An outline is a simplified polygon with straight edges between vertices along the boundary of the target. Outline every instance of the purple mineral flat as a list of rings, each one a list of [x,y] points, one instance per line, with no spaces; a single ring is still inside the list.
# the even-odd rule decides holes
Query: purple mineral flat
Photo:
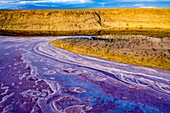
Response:
[[[49,42],[58,38],[64,38],[62,37],[49,37],[35,38],[9,37],[1,36],[0,39],[0,112],[3,113],[170,113],[170,71],[126,64],[106,60],[93,57],[80,55],[60,49],[48,44]]]

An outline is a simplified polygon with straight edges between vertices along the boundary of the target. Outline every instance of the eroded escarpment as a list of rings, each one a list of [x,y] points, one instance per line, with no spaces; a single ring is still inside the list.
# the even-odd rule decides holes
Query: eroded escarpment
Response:
[[[95,35],[115,33],[122,34],[143,34],[153,36],[169,36],[170,22],[170,9],[144,9],[137,9],[97,9],[75,10],[26,10],[22,11],[20,10],[16,10],[0,11],[0,35],[18,35],[22,36],[49,35],[53,35],[57,36],[64,35]]]

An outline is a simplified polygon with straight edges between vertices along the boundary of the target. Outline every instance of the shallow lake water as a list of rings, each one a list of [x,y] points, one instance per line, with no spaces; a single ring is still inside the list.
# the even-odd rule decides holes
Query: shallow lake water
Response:
[[[11,37],[0,36],[0,112],[5,113],[85,113],[83,112],[92,113],[124,113],[128,112],[139,113],[157,113],[161,112],[165,113],[169,113],[170,109],[170,71],[166,71],[164,70],[119,63],[88,56],[79,55],[60,49],[48,44],[49,42],[58,38],[65,38],[63,37],[49,37],[33,38]]]

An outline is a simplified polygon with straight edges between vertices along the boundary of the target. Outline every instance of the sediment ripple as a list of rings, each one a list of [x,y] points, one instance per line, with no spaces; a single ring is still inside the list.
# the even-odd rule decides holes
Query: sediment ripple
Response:
[[[115,62],[88,56],[78,55],[52,46],[47,43],[58,38],[64,38],[66,37],[33,38],[0,37],[0,88],[0,112],[4,113],[8,112],[27,113],[43,112],[54,113],[66,113],[101,112],[108,113],[112,112],[116,113],[125,112],[132,112],[157,113],[161,112],[168,113],[170,110],[170,72],[165,70],[151,68],[119,63]]]

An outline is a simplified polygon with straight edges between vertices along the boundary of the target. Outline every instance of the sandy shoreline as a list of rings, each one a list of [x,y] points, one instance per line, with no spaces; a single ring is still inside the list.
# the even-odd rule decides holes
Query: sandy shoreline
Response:
[[[24,37],[31,36],[90,36],[107,35],[111,34],[124,35],[138,35],[151,36],[161,38],[166,37],[170,37],[170,29],[165,29],[155,30],[149,31],[151,30],[115,30],[113,29],[109,30],[105,29],[101,30],[96,30],[92,29],[94,30],[76,30],[60,31],[49,31],[41,30],[37,31],[31,30],[25,31],[27,30],[0,30],[0,36],[20,36]]]

